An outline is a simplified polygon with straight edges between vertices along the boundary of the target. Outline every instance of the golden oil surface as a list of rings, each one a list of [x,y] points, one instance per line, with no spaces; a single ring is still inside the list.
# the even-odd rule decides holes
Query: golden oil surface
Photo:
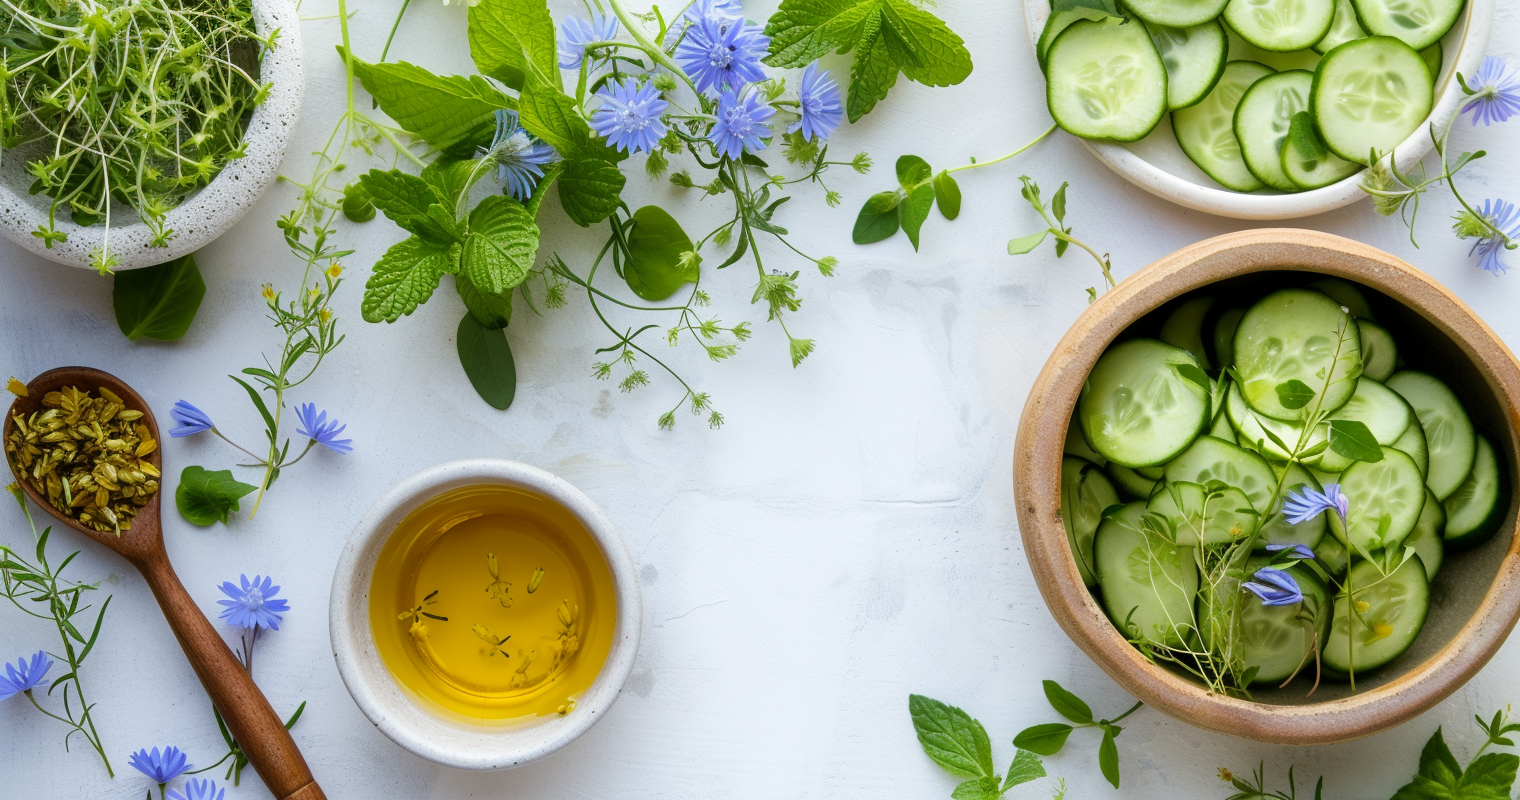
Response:
[[[371,583],[369,618],[380,656],[397,682],[420,703],[443,716],[492,723],[526,722],[545,715],[574,713],[575,700],[596,680],[611,646],[617,610],[611,573],[599,546],[578,519],[553,500],[528,490],[503,486],[479,486],[455,490],[428,501],[403,520],[382,548]]]

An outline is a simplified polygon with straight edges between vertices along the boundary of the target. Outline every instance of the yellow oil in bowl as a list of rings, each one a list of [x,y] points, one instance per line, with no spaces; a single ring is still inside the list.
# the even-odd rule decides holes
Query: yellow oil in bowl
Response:
[[[617,610],[611,573],[599,547],[579,519],[554,500],[529,490],[499,484],[456,489],[422,504],[401,522],[382,548],[370,586],[369,619],[380,656],[400,686],[423,705],[445,717],[476,723],[509,724],[574,713],[577,698],[596,680],[612,643]]]

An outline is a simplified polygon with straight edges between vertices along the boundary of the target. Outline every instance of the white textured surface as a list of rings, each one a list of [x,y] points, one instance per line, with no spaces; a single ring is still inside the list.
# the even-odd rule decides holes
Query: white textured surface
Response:
[[[475,399],[457,365],[452,338],[462,307],[446,288],[416,315],[390,327],[363,324],[357,310],[363,269],[400,233],[377,223],[351,229],[353,277],[340,296],[346,341],[305,394],[346,421],[359,449],[347,458],[318,452],[284,476],[257,519],[201,531],[169,516],[168,548],[193,597],[215,611],[216,585],[241,571],[274,573],[294,605],[285,627],[260,643],[257,679],[280,711],[311,701],[295,734],[330,798],[946,798],[956,782],[922,756],[908,721],[905,696],[916,691],[964,706],[988,725],[1000,766],[1011,760],[1014,731],[1052,718],[1038,681],[1055,677],[1111,715],[1130,702],[1058,629],[1036,594],[1018,542],[1011,485],[1011,449],[1023,398],[1055,342],[1083,308],[1097,271],[1075,253],[1008,258],[1005,241],[1037,226],[1017,194],[1018,174],[1032,175],[1048,191],[1070,180],[1068,223],[1112,256],[1121,277],[1189,242],[1248,226],[1169,205],[1122,180],[1071,139],[1059,135],[1014,162],[961,176],[967,207],[956,223],[931,218],[918,255],[901,238],[864,248],[847,241],[855,210],[868,194],[892,186],[891,160],[912,151],[940,167],[1006,153],[1049,124],[1017,6],[942,0],[937,9],[967,38],[978,67],[963,86],[933,90],[901,81],[873,115],[836,135],[835,153],[869,150],[883,166],[872,176],[831,173],[848,207],[830,211],[817,196],[799,196],[779,215],[802,249],[841,257],[837,278],[803,277],[804,306],[791,328],[819,340],[819,351],[799,370],[790,369],[780,333],[747,303],[755,276],[746,265],[709,276],[724,320],[753,319],[759,332],[734,362],[716,366],[683,347],[672,355],[729,417],[716,433],[683,416],[675,433],[655,431],[654,419],[677,399],[667,380],[628,396],[589,377],[592,350],[609,342],[581,298],[544,318],[521,312],[510,330],[522,382],[514,409],[500,414]],[[555,757],[506,773],[472,773],[438,767],[408,754],[371,727],[344,690],[330,653],[325,612],[334,564],[354,523],[397,480],[446,459],[506,456],[551,470],[587,493],[617,525],[641,571],[645,613],[642,646],[626,691],[603,722]],[[240,389],[223,376],[277,345],[262,320],[258,285],[297,277],[273,222],[292,202],[291,189],[277,185],[232,232],[202,252],[209,295],[184,342],[128,344],[115,329],[108,282],[0,245],[0,372],[27,376],[67,362],[103,366],[133,383],[162,415],[179,397],[200,404],[241,440],[258,437]],[[0,705],[0,773],[14,797],[141,797],[147,780],[126,771],[128,752],[176,742],[204,765],[221,754],[208,704],[141,580],[118,558],[85,544],[75,571],[115,593],[105,634],[85,673],[118,778],[109,782],[89,752],[63,753],[61,728],[14,699]],[[1519,700],[1520,640],[1512,641],[1476,681],[1410,725],[1362,742],[1311,749],[1264,746],[1203,732],[1143,710],[1120,738],[1125,791],[1113,792],[1095,771],[1095,739],[1080,735],[1046,766],[1069,781],[1072,798],[1223,798],[1216,767],[1246,770],[1263,758],[1272,774],[1326,775],[1327,798],[1385,799],[1411,772],[1421,744],[1439,724],[1470,754],[1471,716]],[[1374,243],[1420,265],[1470,303],[1514,347],[1520,348],[1520,274],[1497,279],[1477,271],[1446,226],[1456,203],[1438,191],[1424,205],[1416,251],[1400,226],[1361,204],[1299,223]],[[285,171],[301,175],[342,102],[333,21],[307,22],[309,101]],[[443,70],[466,68],[462,7],[417,1],[392,55]],[[1461,127],[1456,146],[1491,151],[1464,179],[1472,198],[1520,194],[1520,120],[1489,129]],[[718,222],[722,209],[633,175],[628,202],[665,201],[691,229]],[[0,608],[0,658],[54,644],[48,629]],[[545,244],[580,265],[601,241],[548,210]],[[360,54],[375,56],[399,1],[364,3],[354,22]],[[168,463],[227,467],[234,455],[211,440],[167,442]],[[1503,3],[1495,22],[1494,53],[1520,59],[1520,10]],[[766,268],[800,268],[781,247],[765,246]],[[22,538],[14,512],[0,512],[0,538]],[[265,797],[253,777],[228,799]],[[553,0],[556,15],[579,5]]]

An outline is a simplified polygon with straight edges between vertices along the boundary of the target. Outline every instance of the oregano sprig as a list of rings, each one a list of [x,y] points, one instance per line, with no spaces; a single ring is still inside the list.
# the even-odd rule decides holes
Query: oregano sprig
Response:
[[[1048,723],[1032,726],[1021,731],[1014,739],[1015,746],[1040,755],[1050,756],[1060,753],[1073,730],[1085,728],[1098,728],[1103,732],[1098,751],[1098,761],[1102,774],[1115,788],[1119,788],[1120,782],[1119,760],[1116,739],[1124,729],[1117,724],[1138,710],[1144,703],[1138,702],[1113,719],[1096,719],[1088,704],[1053,680],[1044,680],[1043,689],[1049,703],[1068,723]]]
[[[1027,176],[1021,176],[1022,187],[1021,195],[1040,216],[1047,227],[1030,235],[1011,240],[1008,245],[1009,255],[1022,255],[1033,251],[1049,236],[1055,238],[1055,253],[1058,259],[1064,254],[1070,244],[1075,244],[1087,252],[1098,264],[1107,288],[1112,288],[1116,285],[1112,274],[1109,254],[1101,255],[1092,247],[1074,236],[1071,227],[1065,225],[1067,183],[1063,183],[1051,198],[1048,208],[1037,184]],[[1096,299],[1098,291],[1090,286],[1088,290],[1089,302]]]

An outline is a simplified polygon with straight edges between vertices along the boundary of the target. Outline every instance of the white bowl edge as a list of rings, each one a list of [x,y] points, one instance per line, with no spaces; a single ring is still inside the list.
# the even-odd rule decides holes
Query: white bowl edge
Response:
[[[1248,194],[1199,183],[1154,165],[1123,144],[1082,139],[1083,144],[1107,166],[1133,184],[1161,198],[1190,209],[1226,217],[1250,220],[1286,220],[1322,214],[1354,203],[1368,196],[1360,187],[1364,171],[1324,188],[1292,194]],[[1472,75],[1481,64],[1491,35],[1496,0],[1469,0],[1457,25],[1466,27],[1454,54],[1446,53],[1435,105],[1425,123],[1394,150],[1394,157],[1401,171],[1412,169],[1433,147],[1429,134],[1429,125],[1445,126],[1466,99],[1454,74]],[[1033,51],[1050,10],[1048,0],[1024,0],[1026,30]]]
[[[564,480],[537,467],[500,459],[476,459],[448,462],[423,471],[401,482],[377,501],[356,526],[343,551],[335,571],[330,600],[330,637],[339,673],[357,706],[381,732],[414,755],[446,766],[475,770],[507,769],[535,761],[556,752],[589,730],[615,702],[632,670],[641,634],[641,592],[634,562],[612,524],[586,495]],[[370,629],[368,609],[369,586],[379,551],[398,523],[420,504],[448,490],[486,484],[517,486],[539,492],[562,504],[584,523],[607,559],[614,583],[618,609],[613,642],[601,671],[570,715],[528,726],[500,728],[470,728],[448,721],[421,708],[397,684],[381,660]]]

